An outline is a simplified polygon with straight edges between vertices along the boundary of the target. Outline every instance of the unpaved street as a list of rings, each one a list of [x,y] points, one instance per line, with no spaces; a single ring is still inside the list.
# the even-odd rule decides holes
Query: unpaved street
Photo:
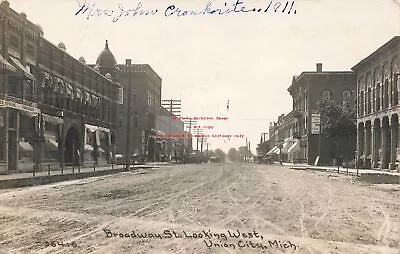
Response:
[[[0,191],[0,253],[352,253],[400,253],[400,190],[398,185],[373,185],[359,182],[350,177],[322,172],[294,170],[281,166],[226,164],[204,164],[200,165],[174,165],[140,171],[34,187]]]

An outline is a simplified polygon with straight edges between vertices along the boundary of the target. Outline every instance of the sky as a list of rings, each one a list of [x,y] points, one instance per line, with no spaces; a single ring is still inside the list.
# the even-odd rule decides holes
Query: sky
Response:
[[[268,12],[233,12],[222,15],[215,14],[178,16],[174,15],[166,17],[163,12],[171,5],[184,10],[203,11],[210,0],[141,0],[32,0],[9,0],[11,8],[19,12],[25,12],[29,20],[42,26],[46,38],[56,45],[63,41],[69,54],[76,58],[83,56],[87,63],[94,63],[104,47],[106,38],[118,63],[123,64],[128,57],[137,64],[150,64],[162,79],[162,99],[182,99],[182,117],[228,117],[228,120],[198,121],[200,126],[213,126],[203,132],[209,135],[216,134],[233,135],[229,138],[208,138],[209,149],[220,148],[225,151],[245,145],[247,137],[253,154],[262,133],[268,132],[269,123],[277,120],[278,115],[290,113],[292,106],[292,99],[287,91],[293,76],[305,71],[314,71],[316,63],[323,63],[323,71],[347,71],[393,37],[400,34],[400,0],[294,0],[292,11],[288,14],[289,7],[282,13],[286,1],[273,1]],[[115,22],[117,15],[107,16],[102,12],[88,18],[87,13],[74,15],[83,5],[115,13],[119,13],[121,8],[125,10],[136,8],[140,2],[143,10],[159,10],[153,15],[123,16]],[[271,0],[240,0],[237,10],[244,5],[246,9],[258,8],[266,9]],[[225,4],[232,9],[236,0],[213,0],[210,7],[223,9]],[[271,11],[279,2],[281,6],[276,13]],[[234,134],[243,134],[242,138],[233,138]]]

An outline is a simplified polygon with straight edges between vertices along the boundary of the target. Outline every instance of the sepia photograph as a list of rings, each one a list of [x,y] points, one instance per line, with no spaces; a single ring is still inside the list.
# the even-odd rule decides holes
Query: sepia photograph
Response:
[[[400,254],[400,132],[398,116],[400,112],[400,0],[32,0],[0,0],[0,254],[83,254],[158,253],[205,254],[221,253],[376,254]]]

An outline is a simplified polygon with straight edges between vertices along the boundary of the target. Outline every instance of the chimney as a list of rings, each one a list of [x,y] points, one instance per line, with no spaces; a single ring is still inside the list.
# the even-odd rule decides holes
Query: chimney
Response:
[[[131,59],[126,59],[126,64],[127,66],[131,66]]]
[[[316,66],[317,72],[322,72],[322,63],[317,63]]]

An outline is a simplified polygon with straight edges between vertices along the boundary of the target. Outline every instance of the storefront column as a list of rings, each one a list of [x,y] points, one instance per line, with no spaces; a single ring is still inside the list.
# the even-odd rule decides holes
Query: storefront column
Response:
[[[374,168],[378,167],[379,151],[378,134],[379,136],[379,127],[374,125],[373,127],[372,125],[372,160],[371,167]]]
[[[391,162],[389,166],[390,171],[391,170],[395,170],[396,168],[397,150],[398,130],[398,120],[397,115],[394,115],[391,120]]]
[[[0,159],[1,157],[0,164],[0,173],[7,173],[8,171],[8,111],[9,110],[5,109],[4,110],[0,110],[0,145],[1,147],[0,152],[2,153]]]
[[[371,162],[372,158],[371,153],[371,132],[371,126],[370,122],[367,122],[365,126],[365,148],[364,152],[365,156],[365,164],[364,164],[366,168],[371,168]]]
[[[387,119],[384,118],[382,122],[382,134],[381,136],[382,148],[381,164],[380,168],[383,169],[388,169],[389,164],[390,160],[390,142],[388,142],[390,139],[390,131],[387,120],[389,119],[385,118]]]

